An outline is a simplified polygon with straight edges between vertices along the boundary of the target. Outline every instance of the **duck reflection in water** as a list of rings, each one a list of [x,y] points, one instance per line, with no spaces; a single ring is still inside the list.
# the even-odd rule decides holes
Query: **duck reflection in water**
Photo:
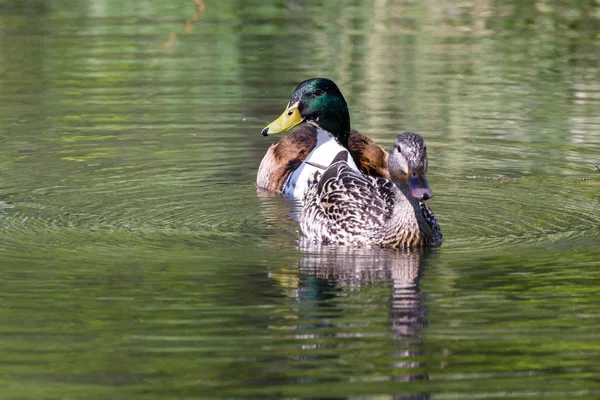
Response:
[[[401,382],[428,380],[427,374],[421,371],[413,373],[409,370],[422,369],[426,366],[418,359],[424,355],[424,345],[421,332],[426,322],[426,313],[423,306],[423,296],[419,289],[418,284],[423,266],[433,250],[428,248],[401,250],[394,250],[378,248],[358,248],[339,246],[318,246],[301,239],[300,248],[303,253],[299,262],[300,271],[303,277],[299,284],[298,299],[306,304],[305,311],[301,312],[307,320],[314,319],[315,323],[311,328],[322,327],[342,328],[343,333],[319,334],[316,338],[335,337],[352,338],[369,338],[392,337],[395,341],[393,346],[398,349],[389,354],[394,360],[391,365],[381,367],[390,372],[390,380]],[[354,321],[348,322],[348,316],[355,313],[357,303],[347,301],[348,296],[359,298],[369,294],[381,284],[389,284],[391,279],[392,284],[391,299],[389,306],[389,328],[391,335],[379,332],[374,333],[372,327],[367,325],[370,314],[365,316],[365,320],[355,324],[355,333],[348,332]],[[397,395],[396,399],[428,399],[430,395],[419,393]],[[311,346],[310,348],[328,347],[328,344]],[[408,392],[399,385],[398,393]]]

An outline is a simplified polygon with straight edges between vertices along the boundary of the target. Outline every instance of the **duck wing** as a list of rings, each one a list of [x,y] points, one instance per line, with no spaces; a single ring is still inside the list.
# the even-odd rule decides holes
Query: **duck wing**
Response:
[[[394,184],[386,179],[377,177],[366,176],[350,167],[347,163],[348,151],[341,151],[336,157],[333,162],[320,178],[316,178],[305,195],[300,220],[302,230],[306,236],[321,242],[348,244],[363,243],[379,230],[392,213],[394,202]]]
[[[348,141],[348,148],[350,153],[359,169],[366,175],[387,178],[385,179],[390,179],[388,168],[388,152],[381,146],[377,144],[368,137],[355,130],[351,130]]]
[[[439,245],[443,239],[441,228],[434,215],[432,210],[430,209],[428,205],[421,201],[420,203],[420,207],[426,222],[431,227],[433,240],[432,243]]]

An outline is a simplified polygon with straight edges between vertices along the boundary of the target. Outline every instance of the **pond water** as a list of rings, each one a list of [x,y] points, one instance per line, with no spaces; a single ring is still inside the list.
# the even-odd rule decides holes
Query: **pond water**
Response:
[[[561,398],[596,399],[600,397],[600,175],[591,163],[600,161],[600,7],[598,2],[346,0],[341,2],[237,0],[160,2],[7,0],[0,3],[0,383],[4,399],[258,397],[281,398],[391,398],[402,399]],[[413,252],[308,246],[298,239],[297,202],[256,192],[255,173],[264,152],[278,137],[263,138],[261,129],[281,113],[298,81],[323,75],[337,82],[348,101],[353,126],[389,149],[397,133],[409,130],[424,135],[430,157],[428,178],[435,195],[430,204],[443,228],[445,243],[433,251]]]

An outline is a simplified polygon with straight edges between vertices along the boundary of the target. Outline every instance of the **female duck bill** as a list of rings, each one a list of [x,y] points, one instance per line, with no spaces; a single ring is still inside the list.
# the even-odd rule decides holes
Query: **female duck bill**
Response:
[[[427,200],[433,197],[433,193],[429,186],[427,181],[424,175],[419,175],[415,173],[408,177],[408,185],[410,189],[412,196],[417,199],[423,201]]]

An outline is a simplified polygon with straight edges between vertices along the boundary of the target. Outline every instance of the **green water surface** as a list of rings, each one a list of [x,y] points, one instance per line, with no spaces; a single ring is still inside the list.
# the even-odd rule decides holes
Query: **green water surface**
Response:
[[[600,4],[597,0],[543,1],[273,0],[136,1],[0,0],[0,398],[10,399],[354,398],[401,399],[600,398],[600,176],[591,162],[600,162]],[[296,220],[299,203],[255,191],[256,169],[267,148],[279,138],[263,138],[259,131],[282,112],[297,82],[321,75],[336,80],[348,101],[353,126],[388,148],[400,131],[418,131],[426,140],[430,159],[428,179],[436,196],[429,202],[443,228],[445,243],[433,251],[413,252],[308,245],[300,239]]]

